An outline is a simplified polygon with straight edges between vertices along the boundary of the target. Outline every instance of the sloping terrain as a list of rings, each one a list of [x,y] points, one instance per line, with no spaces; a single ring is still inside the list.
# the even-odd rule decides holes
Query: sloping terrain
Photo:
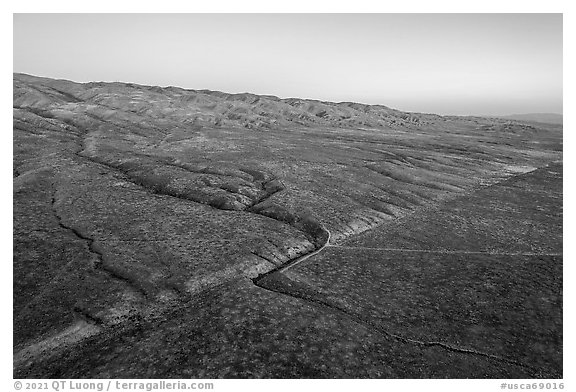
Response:
[[[563,115],[554,113],[528,113],[526,114],[515,114],[501,117],[503,118],[528,122],[534,122],[550,124],[556,124],[563,125]]]
[[[122,83],[79,83],[14,74],[14,377],[551,377],[561,375],[562,129],[481,117],[449,117],[401,112],[387,107],[144,86]],[[510,293],[501,298],[484,293],[486,276],[492,276],[490,290]],[[448,282],[444,291],[434,292],[426,278]],[[442,337],[448,341],[433,345],[414,343]],[[468,287],[468,293],[455,302],[449,300]],[[504,318],[500,309],[508,304],[513,308]],[[471,328],[465,311],[476,314]],[[434,312],[427,311],[430,301],[438,303]],[[407,333],[401,336],[386,332],[399,329]],[[479,296],[485,304],[472,306]]]

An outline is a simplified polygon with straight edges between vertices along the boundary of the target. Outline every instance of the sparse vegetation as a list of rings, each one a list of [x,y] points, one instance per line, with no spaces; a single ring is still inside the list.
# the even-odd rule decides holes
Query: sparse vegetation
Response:
[[[19,378],[132,377],[496,377],[561,377],[561,303],[562,131],[558,126],[476,117],[451,117],[401,112],[387,107],[143,86],[120,83],[75,83],[14,74],[14,376]],[[282,267],[323,247],[330,235],[330,246],[284,273]],[[462,253],[408,253],[397,249]],[[519,255],[477,255],[469,252],[515,253]],[[419,344],[438,340],[444,344]]]

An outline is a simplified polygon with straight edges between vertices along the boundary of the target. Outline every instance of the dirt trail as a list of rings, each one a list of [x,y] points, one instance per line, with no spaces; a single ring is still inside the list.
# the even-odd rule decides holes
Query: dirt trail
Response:
[[[424,347],[437,347],[448,351],[477,356],[523,368],[534,377],[540,377],[541,370],[518,361],[474,349],[440,341],[432,341],[413,339],[388,330],[382,326],[373,322],[358,312],[347,308],[326,294],[318,291],[313,287],[301,282],[293,280],[284,274],[289,269],[318,254],[328,247],[338,247],[329,244],[330,236],[324,245],[315,251],[300,257],[274,270],[253,279],[254,284],[263,289],[329,308],[387,337],[392,338],[403,343]],[[354,249],[352,246],[344,248]]]
[[[397,252],[406,252],[440,254],[491,255],[524,256],[562,256],[562,253],[510,252],[431,250],[352,246],[330,244],[331,232],[323,227],[328,235],[326,241],[316,250],[286,263],[276,269],[261,275],[253,280],[254,284],[263,289],[329,308],[340,313],[353,320],[377,332],[401,342],[422,347],[437,347],[448,351],[477,356],[523,368],[535,378],[542,377],[543,369],[539,369],[516,360],[477,350],[470,347],[465,347],[447,342],[422,340],[414,339],[390,331],[366,318],[359,312],[348,308],[338,301],[330,297],[330,295],[317,290],[312,286],[292,279],[284,273],[290,269],[309,259],[329,247],[334,248],[347,249],[351,251],[358,250],[367,250]],[[536,169],[526,172],[522,172],[487,186],[490,187],[536,170]],[[551,165],[547,164],[543,169]]]
[[[434,250],[418,249],[396,248],[367,247],[357,246],[332,245],[327,245],[328,247],[335,248],[354,250],[354,249],[365,250],[399,252],[416,253],[439,254],[455,254],[476,255],[521,256],[562,256],[564,253],[552,252],[508,252],[486,251],[475,251],[453,250]]]

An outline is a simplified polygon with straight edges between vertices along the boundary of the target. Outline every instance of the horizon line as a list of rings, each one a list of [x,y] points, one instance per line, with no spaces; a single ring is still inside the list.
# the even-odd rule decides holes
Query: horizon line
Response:
[[[563,113],[553,112],[534,112],[512,113],[502,115],[488,114],[441,114],[432,112],[412,111],[395,108],[381,103],[375,104],[353,101],[335,101],[323,100],[315,98],[295,97],[281,97],[271,94],[260,94],[247,91],[239,92],[229,92],[218,90],[213,90],[206,88],[200,88],[202,89],[184,87],[173,85],[163,85],[144,84],[117,80],[113,81],[98,80],[94,80],[83,82],[65,78],[35,75],[24,72],[13,71],[13,75],[18,74],[38,78],[57,80],[79,84],[98,83],[119,83],[127,85],[135,85],[143,87],[176,88],[188,91],[200,92],[201,93],[205,91],[233,95],[251,95],[269,98],[274,98],[281,101],[288,100],[299,100],[323,103],[324,104],[356,104],[368,106],[381,107],[406,113],[433,115],[444,117],[472,117],[495,118],[500,118],[521,115],[552,115],[563,116]]]

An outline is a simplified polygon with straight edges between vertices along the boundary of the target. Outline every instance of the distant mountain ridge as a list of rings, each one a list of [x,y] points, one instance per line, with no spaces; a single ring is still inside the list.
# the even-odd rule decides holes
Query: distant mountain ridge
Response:
[[[127,113],[156,117],[168,115],[182,118],[183,121],[197,125],[223,127],[241,127],[257,129],[293,126],[371,127],[380,128],[415,128],[442,120],[440,115],[402,112],[382,105],[371,105],[349,102],[338,103],[296,98],[280,98],[268,95],[259,95],[248,93],[227,93],[218,91],[185,89],[171,86],[167,87],[149,86],[119,82],[98,82],[78,83],[66,80],[47,78],[18,73],[14,73],[14,107],[34,107],[49,111],[56,106],[74,112],[79,110],[78,105],[97,104],[114,110],[120,109]]]
[[[167,87],[149,86],[120,82],[97,82],[79,83],[66,80],[41,77],[14,72],[14,107],[27,108],[45,111],[57,110],[59,115],[64,114],[77,118],[81,113],[88,116],[109,116],[114,110],[120,110],[123,117],[130,118],[137,116],[160,118],[167,116],[180,119],[184,124],[212,127],[239,127],[253,129],[276,129],[296,126],[315,127],[355,128],[362,127],[382,129],[443,129],[456,121],[476,126],[480,123],[487,125],[499,124],[503,126],[513,120],[486,116],[443,116],[435,114],[406,112],[381,105],[373,105],[350,102],[330,102],[310,99],[286,98],[248,93],[227,93],[218,91],[186,89],[172,86]]]
[[[527,121],[543,123],[556,124],[563,124],[563,115],[555,113],[528,113],[524,114],[515,114],[504,116],[497,116],[501,118],[522,121]]]

